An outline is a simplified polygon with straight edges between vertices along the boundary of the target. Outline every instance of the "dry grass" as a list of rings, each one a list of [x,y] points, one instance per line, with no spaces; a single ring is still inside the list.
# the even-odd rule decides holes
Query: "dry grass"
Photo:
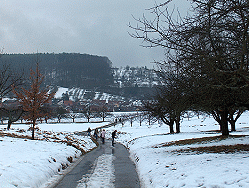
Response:
[[[12,133],[8,133],[0,132],[0,136],[2,137],[7,136],[7,137],[20,138],[28,139],[32,139],[32,137],[30,136],[23,135],[19,135]],[[34,139],[37,140],[39,139]]]
[[[249,144],[239,144],[235,145],[224,145],[216,146],[200,147],[194,148],[182,149],[173,151],[171,152],[178,153],[194,153],[198,154],[207,153],[228,153],[245,152],[249,152]]]
[[[228,153],[245,152],[249,152],[249,144],[237,144],[233,145],[224,145],[216,146],[196,147],[189,147],[186,149],[181,149],[172,151],[172,152],[177,154],[184,153],[194,153],[198,154],[205,153]],[[219,143],[217,142],[230,138],[242,138],[248,136],[246,135],[232,135],[228,136],[221,136],[209,137],[197,138],[182,140],[172,142],[159,145],[153,147],[156,148],[166,147],[173,146],[180,146],[196,144],[205,144],[215,142]]]
[[[167,143],[158,145],[153,147],[156,148],[172,146],[179,146],[195,144],[203,144],[212,142],[216,142],[227,139],[228,138],[239,138],[247,136],[245,135],[234,135],[230,136],[220,136],[208,137],[196,138],[181,140]]]
[[[33,140],[44,140],[52,142],[63,143],[68,144],[66,145],[71,146],[81,151],[82,155],[86,153],[88,153],[81,147],[85,147],[84,146],[83,144],[79,144],[77,140],[75,140],[69,136],[67,135],[66,135],[64,140],[62,140],[59,138],[53,133],[54,134],[44,131],[44,132],[40,134],[43,134],[43,138],[36,138]],[[12,133],[8,133],[0,131],[0,137],[7,137],[20,138],[25,140],[23,141],[32,140],[32,138],[31,136],[23,135]],[[63,134],[61,133],[60,133],[56,135]],[[23,131],[21,131],[22,134]],[[18,132],[20,133],[19,131],[16,132]],[[37,134],[39,133],[38,131]]]

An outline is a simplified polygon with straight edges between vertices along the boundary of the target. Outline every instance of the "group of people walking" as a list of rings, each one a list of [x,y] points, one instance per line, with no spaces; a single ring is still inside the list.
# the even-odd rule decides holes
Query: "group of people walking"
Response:
[[[94,137],[97,141],[99,137],[101,138],[103,145],[105,142],[105,137],[106,133],[105,129],[101,130],[100,128],[100,133],[97,128],[94,130]],[[114,140],[116,137],[117,130],[114,130],[112,133],[112,146],[114,146]],[[91,135],[91,131],[90,126],[87,131],[89,136]]]

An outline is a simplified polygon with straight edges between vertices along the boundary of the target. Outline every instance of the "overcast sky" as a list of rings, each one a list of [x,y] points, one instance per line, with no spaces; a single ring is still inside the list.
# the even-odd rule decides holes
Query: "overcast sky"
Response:
[[[151,67],[153,61],[163,59],[163,50],[159,48],[151,49],[147,49],[140,46],[142,41],[130,37],[128,33],[133,31],[128,27],[129,22],[136,23],[132,17],[132,15],[137,18],[142,17],[143,13],[157,2],[158,4],[164,2],[165,0],[70,0],[1,0],[0,11],[0,46],[4,49],[4,53],[36,53],[51,52],[58,53],[67,52],[84,53],[102,56],[106,56],[112,61],[113,65],[117,67],[129,65],[132,66],[147,66]],[[183,11],[189,8],[187,0],[174,0],[173,3]]]

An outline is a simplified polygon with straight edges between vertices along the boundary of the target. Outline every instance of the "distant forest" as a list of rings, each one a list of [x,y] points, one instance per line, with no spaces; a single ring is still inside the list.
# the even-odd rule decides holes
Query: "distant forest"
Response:
[[[112,65],[111,61],[106,57],[85,54],[73,53],[62,53],[58,54],[50,53],[40,53],[36,54],[4,54],[0,59],[1,63],[9,64],[16,70],[23,70],[27,76],[31,68],[34,69],[38,61],[41,72],[45,77],[44,83],[45,85],[60,86],[69,88],[76,87],[89,89],[93,89],[99,87],[105,87],[113,84]]]
[[[152,73],[153,69],[141,68],[134,68],[128,67],[121,69],[113,68],[110,60],[106,57],[93,55],[74,53],[61,53],[57,54],[51,53],[40,53],[36,54],[5,54],[1,56],[0,63],[10,65],[13,69],[13,71],[24,72],[24,75],[28,78],[30,74],[30,69],[36,70],[35,69],[37,61],[41,72],[45,77],[44,82],[44,86],[52,86],[56,87],[59,86],[69,88],[76,88],[87,89],[96,92],[103,92],[128,98],[138,99],[147,98],[148,94],[154,91],[150,85],[155,79]],[[149,83],[144,87],[144,82]]]

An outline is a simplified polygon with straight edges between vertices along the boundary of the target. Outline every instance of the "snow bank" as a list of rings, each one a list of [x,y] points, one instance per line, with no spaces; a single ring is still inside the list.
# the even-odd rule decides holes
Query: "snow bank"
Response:
[[[81,152],[78,150],[65,144],[36,140],[32,141],[32,140],[21,139],[8,137],[3,137],[1,140],[0,175],[0,183],[1,187],[38,187],[52,176],[58,173],[58,169],[62,169],[62,164],[68,164],[67,157],[71,156],[74,158],[80,156]]]
[[[31,136],[31,132],[27,130],[30,127],[27,125],[20,124],[13,126],[13,128],[7,132],[2,124],[0,127],[0,187],[39,187],[49,180],[51,178],[63,172],[63,171],[70,163],[80,157],[82,153],[81,151],[87,152],[97,146],[88,136],[81,136],[73,134],[73,132],[81,130],[82,131],[87,130],[88,127],[95,128],[98,124],[75,124],[51,124],[53,125],[42,124],[38,125],[40,130],[35,132],[35,138],[40,140],[32,140],[25,138],[14,138],[5,135],[8,134],[13,134],[18,137]]]

